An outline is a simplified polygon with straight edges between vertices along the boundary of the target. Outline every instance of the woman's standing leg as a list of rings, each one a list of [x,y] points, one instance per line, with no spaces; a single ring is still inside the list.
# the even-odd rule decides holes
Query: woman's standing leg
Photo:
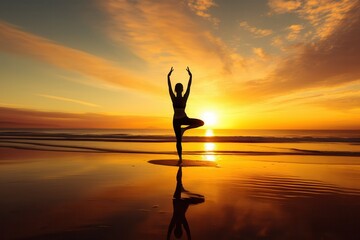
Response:
[[[181,164],[182,160],[182,134],[181,123],[178,123],[174,121],[173,124],[174,131],[176,136],[176,144],[177,152],[179,157],[179,161]]]

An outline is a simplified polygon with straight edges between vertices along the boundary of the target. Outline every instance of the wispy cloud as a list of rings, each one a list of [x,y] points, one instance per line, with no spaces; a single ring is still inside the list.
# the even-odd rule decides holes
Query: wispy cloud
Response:
[[[356,112],[357,116],[359,116],[360,112],[360,98],[359,93],[356,95],[350,96],[346,96],[330,99],[326,99],[321,101],[317,101],[315,104],[331,110],[335,110],[339,112]]]
[[[356,101],[354,100],[359,99],[360,87],[360,81],[344,84],[343,86],[329,87],[324,87],[320,89],[317,88],[313,89],[304,89],[300,91],[294,93],[286,94],[270,99],[266,101],[266,105],[269,105],[269,108],[284,109],[298,105],[317,106],[323,106],[327,108],[333,109],[332,104],[337,105],[337,99],[353,99],[355,103]],[[353,109],[355,107],[350,105],[347,107],[343,104],[343,110]],[[360,105],[357,106],[360,108]]]
[[[238,25],[244,29],[247,31],[248,31],[254,35],[256,37],[263,37],[271,35],[273,32],[272,30],[268,29],[263,29],[252,26],[251,27],[247,21],[243,21]]]
[[[23,31],[17,27],[0,21],[0,50],[2,51],[9,52],[31,57],[38,60],[48,63],[60,68],[90,76],[99,80],[133,90],[139,90],[151,92],[159,92],[159,88],[139,76],[124,69],[114,63],[100,57],[78,50],[64,46],[42,37]]]
[[[269,43],[273,46],[280,48],[282,50],[284,50],[284,41],[282,37],[280,36],[276,36],[271,39],[271,43]]]
[[[205,28],[196,21],[186,5],[181,1],[169,0],[151,1],[109,0],[99,1],[99,3],[109,15],[109,20],[107,32],[114,41],[119,42],[126,45],[131,51],[151,65],[161,66],[179,63],[186,63],[199,69],[221,69],[230,72],[234,62],[242,59],[236,54],[219,38],[212,34],[210,30]]]
[[[260,59],[264,60],[268,59],[269,55],[267,54],[263,48],[253,48],[253,50],[254,54],[260,58]]]
[[[189,7],[195,14],[208,20],[212,22],[217,26],[220,21],[219,19],[212,16],[208,12],[208,10],[212,7],[217,6],[213,0],[187,0],[187,3]]]
[[[273,11],[276,13],[284,13],[296,10],[297,9],[301,6],[301,1],[299,0],[269,0],[268,3],[268,4],[272,11]]]
[[[74,103],[86,106],[93,107],[97,108],[100,107],[99,105],[92,103],[80,100],[69,98],[62,97],[58,96],[49,95],[45,94],[38,94],[38,96],[45,97],[45,98],[57,100],[62,101]]]
[[[300,24],[292,24],[294,25],[290,25],[287,29],[289,32],[286,38],[291,41],[292,41],[296,40],[299,36],[300,32],[304,29],[304,26]]]
[[[247,92],[251,92],[255,96],[267,96],[292,92],[307,88],[312,88],[338,86],[359,80],[360,78],[360,58],[360,44],[360,12],[358,11],[360,4],[359,2],[343,19],[336,29],[326,38],[310,44],[306,44],[301,48],[295,54],[284,59],[273,72],[263,79],[255,81],[249,82]]]
[[[12,108],[10,107],[18,108],[22,108],[25,106],[23,105],[8,103],[0,102],[0,107],[8,107]]]
[[[352,9],[354,5],[359,0],[340,0],[342,1],[334,0],[323,0],[320,5],[317,1],[305,1],[302,7],[298,11],[301,16],[306,19],[315,27],[317,36],[320,38],[324,38],[330,35],[337,27],[345,17],[348,11]]]
[[[123,116],[89,113],[71,113],[57,112],[41,111],[24,108],[16,108],[0,107],[1,116],[0,127],[4,128],[11,127],[19,127],[58,128],[151,128],[162,126],[170,126],[171,118],[158,117],[136,116]]]
[[[316,30],[314,33],[314,38],[324,38],[330,35],[337,27],[340,23],[345,17],[348,11],[351,10],[358,1],[359,0],[323,0],[319,1],[313,0],[309,1],[291,0],[269,0],[268,4],[272,12],[280,14],[286,13],[293,12],[297,14],[302,18],[308,20],[309,22]]]

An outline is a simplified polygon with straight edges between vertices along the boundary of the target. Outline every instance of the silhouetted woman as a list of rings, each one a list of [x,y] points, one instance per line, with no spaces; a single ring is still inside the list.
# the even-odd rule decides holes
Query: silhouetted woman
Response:
[[[199,119],[190,118],[186,115],[185,110],[187,100],[189,96],[192,79],[192,74],[188,66],[186,69],[189,75],[189,79],[187,89],[184,95],[182,95],[183,90],[183,86],[180,82],[175,85],[175,91],[176,95],[173,93],[171,84],[170,77],[173,71],[173,66],[167,75],[169,91],[173,105],[174,110],[173,121],[173,126],[177,141],[176,145],[180,164],[182,161],[182,146],[181,144],[182,140],[182,136],[185,131],[192,128],[196,128],[204,125],[203,121]],[[181,127],[182,125],[187,127]]]

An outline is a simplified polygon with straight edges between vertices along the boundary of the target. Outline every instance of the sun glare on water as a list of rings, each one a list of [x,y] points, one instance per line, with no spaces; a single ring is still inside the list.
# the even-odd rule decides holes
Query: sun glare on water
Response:
[[[204,112],[201,116],[206,128],[207,128],[205,134],[206,137],[214,137],[214,132],[212,128],[217,124],[217,115],[213,112]],[[204,145],[205,154],[203,155],[203,159],[207,161],[216,161],[216,156],[214,153],[216,147],[215,143],[209,142],[205,142]]]
[[[212,129],[207,129],[205,133],[205,136],[208,137],[213,137],[214,135],[214,133]]]

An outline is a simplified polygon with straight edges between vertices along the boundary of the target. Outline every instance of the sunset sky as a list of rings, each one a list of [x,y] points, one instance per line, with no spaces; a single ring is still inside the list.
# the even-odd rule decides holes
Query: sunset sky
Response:
[[[213,128],[271,129],[360,129],[360,2],[356,0],[183,0],[0,0],[0,127],[147,128],[171,128],[172,107],[167,88],[166,76],[171,66],[175,69],[172,75],[173,86],[177,81],[187,85],[188,76],[185,68],[189,66],[193,74],[193,83],[187,107],[188,116],[197,118],[210,113],[218,118]]]

